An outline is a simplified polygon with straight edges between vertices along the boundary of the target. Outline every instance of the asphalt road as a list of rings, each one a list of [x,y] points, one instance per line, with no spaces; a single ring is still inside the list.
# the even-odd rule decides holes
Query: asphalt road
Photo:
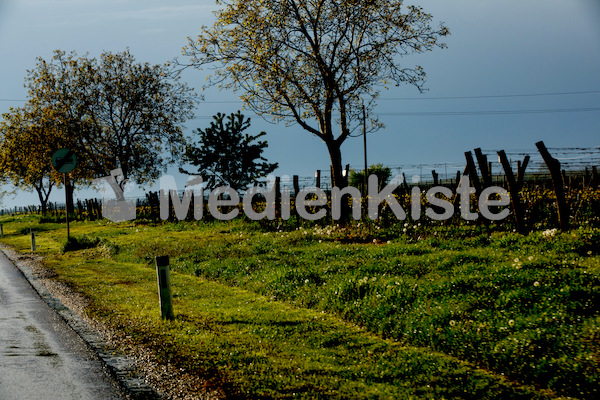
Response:
[[[113,400],[126,398],[115,381],[107,372],[103,364],[76,333],[42,300],[21,273],[4,254],[0,251],[0,400],[68,400],[72,399],[83,400]]]

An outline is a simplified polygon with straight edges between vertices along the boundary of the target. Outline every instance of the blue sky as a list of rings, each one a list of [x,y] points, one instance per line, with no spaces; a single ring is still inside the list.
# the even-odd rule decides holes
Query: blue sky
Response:
[[[428,74],[427,93],[421,94],[411,86],[395,87],[384,93],[377,109],[386,128],[369,136],[368,161],[403,168],[410,175],[411,165],[426,164],[447,165],[451,174],[464,163],[463,152],[478,147],[491,150],[506,149],[535,150],[534,143],[543,139],[548,147],[600,147],[600,111],[563,111],[600,108],[600,1],[596,0],[453,0],[423,0],[416,2],[450,28],[452,35],[447,39],[448,49],[402,59],[406,65],[422,65]],[[129,47],[139,62],[161,63],[179,56],[188,36],[197,35],[200,25],[212,25],[215,1],[172,0],[168,2],[133,0],[0,0],[0,114],[24,103],[26,92],[23,84],[26,71],[34,66],[36,57],[50,58],[54,48],[97,56],[104,50],[116,52]],[[272,125],[248,112],[253,121],[253,130],[266,130],[269,147],[266,154],[270,161],[279,162],[278,175],[313,175],[316,169],[328,170],[329,160],[324,144],[297,126]],[[208,125],[208,117],[218,112],[234,112],[242,107],[235,93],[210,90],[196,112],[199,118],[188,122],[188,134],[194,128]],[[359,169],[363,164],[362,139],[351,139],[342,147],[344,162]],[[200,89],[206,76],[206,72],[187,70],[182,78],[191,86]],[[17,198],[4,198],[4,206],[37,204],[37,197],[21,193]],[[516,111],[509,114],[488,114],[483,111]],[[63,191],[57,191],[52,198],[61,202]],[[558,110],[562,111],[531,113],[527,110]],[[94,196],[88,192],[79,192],[81,198]]]

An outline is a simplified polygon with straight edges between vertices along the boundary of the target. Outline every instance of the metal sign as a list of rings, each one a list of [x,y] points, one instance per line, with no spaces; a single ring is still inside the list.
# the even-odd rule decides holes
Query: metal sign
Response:
[[[68,173],[72,171],[75,167],[77,162],[77,158],[75,153],[71,150],[67,149],[59,149],[53,154],[52,159],[52,164],[57,171],[61,173]]]

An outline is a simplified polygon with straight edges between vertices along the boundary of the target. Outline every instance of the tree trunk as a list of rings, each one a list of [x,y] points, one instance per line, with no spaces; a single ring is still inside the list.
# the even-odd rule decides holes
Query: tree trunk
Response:
[[[341,153],[341,149],[334,143],[327,143],[329,153],[331,162],[331,187],[337,187],[341,189],[346,186],[343,177],[343,170]]]
[[[47,211],[48,199],[53,187],[53,183],[49,180],[47,192],[44,188],[44,184],[43,179],[42,177],[39,182],[39,184],[35,185],[35,189],[38,195],[40,201],[41,207],[41,215],[45,215]]]
[[[47,198],[45,198],[43,192],[40,188],[36,187],[36,191],[37,191],[41,206],[41,214],[42,216],[46,214],[47,210]]]
[[[336,187],[341,189],[347,186],[346,181],[343,176],[343,167],[340,147],[334,141],[326,142],[329,152],[331,163],[331,188]],[[350,208],[347,200],[347,196],[343,196],[343,198],[339,199],[341,206],[340,210],[341,210],[340,218],[337,222],[341,224],[346,224],[349,218]]]

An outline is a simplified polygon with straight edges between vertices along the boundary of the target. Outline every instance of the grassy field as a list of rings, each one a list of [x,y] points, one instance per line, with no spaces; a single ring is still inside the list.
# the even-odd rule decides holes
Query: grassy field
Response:
[[[391,229],[360,223],[344,229],[333,226],[270,227],[238,220],[225,223],[185,222],[159,224],[145,223],[74,222],[70,230],[77,241],[65,250],[65,224],[40,222],[37,216],[3,216],[5,237],[2,242],[24,252],[30,252],[29,228],[37,230],[37,253],[44,256],[44,265],[90,301],[87,313],[154,351],[161,360],[203,377],[231,398],[512,399],[596,398],[600,397],[600,228],[578,228],[566,233],[548,230],[522,235],[473,227],[442,227],[401,224]],[[154,259],[158,255],[170,255],[176,320],[160,321]]]

